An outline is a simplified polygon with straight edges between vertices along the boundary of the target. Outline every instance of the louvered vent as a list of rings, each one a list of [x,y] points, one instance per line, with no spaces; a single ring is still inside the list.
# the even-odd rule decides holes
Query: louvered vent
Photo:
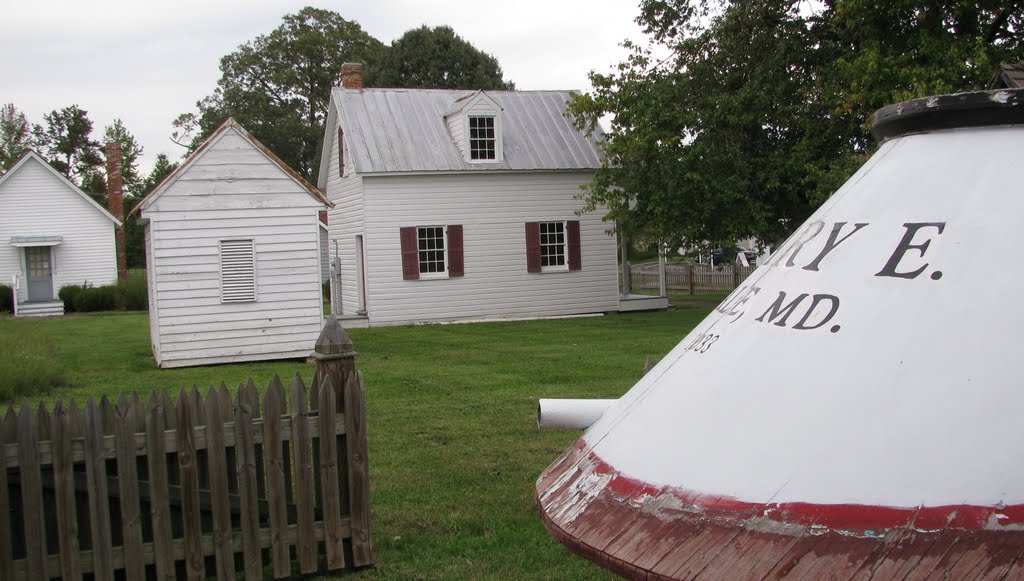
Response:
[[[256,301],[256,281],[254,251],[254,240],[248,240],[225,240],[220,242],[221,294],[222,302],[249,302]]]

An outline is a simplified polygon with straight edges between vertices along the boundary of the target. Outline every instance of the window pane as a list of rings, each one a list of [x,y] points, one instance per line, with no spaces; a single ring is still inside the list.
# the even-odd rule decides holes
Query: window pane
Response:
[[[469,117],[469,140],[470,158],[474,160],[483,159],[496,159],[496,142],[495,119],[492,117]]]
[[[541,222],[539,225],[541,234],[540,238],[541,246],[541,267],[549,267],[564,266],[566,262],[565,231],[564,222]]]
[[[433,227],[417,227],[418,246],[419,250],[418,255],[419,269],[420,273],[445,273],[444,227],[435,226]]]

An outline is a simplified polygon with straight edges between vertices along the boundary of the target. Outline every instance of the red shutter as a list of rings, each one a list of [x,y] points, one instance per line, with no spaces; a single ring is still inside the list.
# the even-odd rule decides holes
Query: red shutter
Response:
[[[578,220],[566,221],[568,252],[568,267],[570,271],[575,270],[581,270],[581,247],[580,224]]]
[[[463,225],[447,225],[447,232],[448,256],[448,272],[450,277],[459,277],[464,276],[464,256],[463,229]]]
[[[419,270],[417,240],[417,231],[416,227],[402,227],[400,230],[402,259],[403,279],[408,280],[414,280],[419,278]]]
[[[339,126],[338,131],[339,171],[339,177],[345,177],[344,164],[344,154],[343,129]]]
[[[527,260],[527,272],[541,272],[540,226],[538,222],[527,222],[525,226],[526,238]]]

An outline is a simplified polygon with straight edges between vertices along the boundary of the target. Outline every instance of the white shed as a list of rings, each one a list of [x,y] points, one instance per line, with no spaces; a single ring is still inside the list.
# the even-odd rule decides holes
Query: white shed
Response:
[[[337,206],[329,220],[332,265],[333,309],[350,326],[549,317],[616,311],[619,307],[616,241],[601,213],[576,214],[584,204],[576,197],[602,162],[594,140],[575,129],[565,114],[569,91],[482,91],[361,88],[359,74],[346,76],[345,85],[332,91],[318,183]]]
[[[149,289],[151,341],[157,365],[165,368],[220,363],[302,357],[309,354],[322,328],[323,310],[321,294],[320,211],[332,207],[325,197],[230,118],[172,174],[139,204],[145,235]]]
[[[115,230],[121,223],[34,152],[28,152],[6,173],[0,177],[0,284],[14,284],[17,289],[17,315],[59,315],[64,313],[64,305],[57,297],[60,288],[71,284],[101,286],[116,282]]]

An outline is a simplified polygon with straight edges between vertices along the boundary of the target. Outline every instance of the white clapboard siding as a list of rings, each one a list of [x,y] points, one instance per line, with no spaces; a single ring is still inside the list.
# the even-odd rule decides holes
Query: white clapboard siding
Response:
[[[437,321],[552,316],[614,311],[618,304],[616,242],[599,214],[575,215],[582,203],[574,198],[581,184],[590,180],[590,172],[520,172],[460,175],[368,176],[363,178],[369,323],[374,325]],[[440,279],[402,280],[400,230],[402,226],[459,224],[463,225],[465,276]],[[526,267],[525,222],[577,220],[581,222],[582,269],[578,271],[528,273]]]
[[[332,304],[332,312],[344,315],[353,315],[357,313],[358,303],[356,280],[356,235],[363,235],[363,199],[362,188],[363,178],[355,173],[350,160],[351,156],[346,151],[345,160],[346,174],[343,178],[339,173],[337,149],[338,140],[334,140],[328,176],[327,192],[330,199],[335,205],[329,216],[329,252],[332,260],[338,257],[340,264],[340,277],[342,284],[340,295],[340,304]]]
[[[116,281],[115,224],[111,217],[84,198],[82,194],[48,168],[40,158],[32,155],[6,175],[0,186],[0,284],[11,285],[12,275],[25,276],[24,249],[10,245],[12,236],[62,236],[62,242],[52,248],[54,285],[55,294],[62,286],[87,283],[94,286],[110,284]],[[27,300],[27,291],[23,281],[19,300]]]
[[[325,206],[232,126],[219,134],[188,162],[144,209],[151,245],[150,279],[152,300],[159,308],[150,317],[157,321],[154,345],[157,361],[163,368],[238,361],[302,357],[310,353],[322,327],[318,211]]]

